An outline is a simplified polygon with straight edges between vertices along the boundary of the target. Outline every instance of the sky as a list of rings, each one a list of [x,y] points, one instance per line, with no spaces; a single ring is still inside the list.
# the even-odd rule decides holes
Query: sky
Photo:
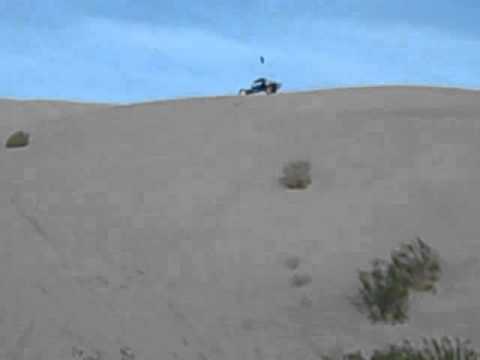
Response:
[[[480,88],[480,1],[473,0],[228,0],[0,0],[0,97],[20,99],[48,99],[90,102],[128,103],[188,97],[233,95],[259,77],[266,77],[282,82],[282,91],[304,91],[337,87],[383,85],[418,85]],[[261,55],[265,58],[264,65],[259,61]]]

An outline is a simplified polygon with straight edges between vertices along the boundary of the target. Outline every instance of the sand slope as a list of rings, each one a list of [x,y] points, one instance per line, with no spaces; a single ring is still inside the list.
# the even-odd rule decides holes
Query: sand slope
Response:
[[[120,359],[120,346],[131,346],[138,359],[255,359],[315,359],[322,353],[359,347],[368,349],[411,336],[448,335],[468,337],[480,348],[480,139],[480,93],[455,89],[400,87],[378,87],[246,97],[202,98],[118,106],[0,101],[0,137],[3,144],[10,133],[20,128],[32,134],[30,147],[0,151],[0,358],[19,360],[71,359],[73,346],[100,352],[103,359]],[[357,287],[356,269],[369,268],[370,259],[387,256],[396,245],[419,235],[441,253],[445,268],[438,295],[419,295],[413,298],[410,323],[400,326],[373,325],[347,302]],[[277,182],[284,162],[298,159],[312,161],[313,186],[304,191],[286,191]],[[310,273],[314,281],[302,288],[291,288],[289,281],[294,273]],[[298,270],[288,270],[283,261],[292,254],[302,258]]]

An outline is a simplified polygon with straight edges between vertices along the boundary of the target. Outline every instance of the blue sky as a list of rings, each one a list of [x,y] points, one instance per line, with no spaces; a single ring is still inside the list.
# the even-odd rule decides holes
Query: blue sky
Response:
[[[266,76],[281,81],[285,91],[293,91],[346,86],[405,84],[480,88],[480,2],[472,0],[254,0],[28,0],[0,0],[0,97],[27,99],[31,98],[107,102],[132,102],[194,96],[210,96],[236,94],[239,88],[247,86],[257,77]],[[259,56],[264,56],[265,64],[260,63]]]

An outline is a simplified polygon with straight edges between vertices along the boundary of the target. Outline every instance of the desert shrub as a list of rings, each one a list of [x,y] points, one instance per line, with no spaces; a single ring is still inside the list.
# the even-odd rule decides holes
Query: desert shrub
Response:
[[[342,354],[342,355],[338,357],[334,357],[325,355],[321,355],[321,359],[324,360],[367,360],[368,356],[363,351],[359,350],[354,352]]]
[[[312,278],[310,274],[304,273],[300,273],[302,274],[295,274],[291,277],[290,281],[290,285],[297,288],[305,286],[311,283],[312,282]]]
[[[131,348],[127,346],[123,346],[120,350],[121,356],[121,360],[135,360],[135,354]]]
[[[103,359],[101,353],[97,350],[92,350],[84,348],[81,348],[77,346],[73,346],[72,349],[72,358],[75,360],[99,360]]]
[[[400,248],[392,252],[391,257],[392,263],[410,288],[417,291],[429,291],[436,292],[435,284],[439,279],[441,271],[438,254],[419,237],[414,241],[401,244]]]
[[[291,256],[286,259],[285,260],[285,265],[288,269],[293,270],[297,269],[300,264],[300,257],[296,256]]]
[[[444,336],[439,339],[433,338],[422,338],[421,344],[415,344],[409,340],[405,340],[399,344],[395,345],[389,345],[386,349],[380,350],[374,350],[373,354],[369,357],[362,351],[358,351],[342,355],[341,360],[480,360],[480,353],[472,347],[470,341],[464,339]],[[334,360],[330,357],[322,356],[322,360]]]
[[[309,162],[305,161],[294,161],[286,164],[283,169],[283,177],[280,178],[280,182],[285,186],[290,189],[304,189],[308,187],[311,183],[311,179],[310,172],[311,166]]]
[[[14,133],[7,139],[6,144],[5,143],[6,148],[13,148],[24,147],[28,145],[29,143],[29,134],[25,132],[21,131],[18,131]]]
[[[476,350],[472,348],[469,340],[444,336],[439,339],[423,337],[421,344],[414,344],[409,340],[405,340],[399,345],[391,345],[385,350],[376,350],[370,360],[402,360],[406,359],[419,360],[475,360],[480,359],[480,355]]]
[[[408,318],[407,311],[408,311],[409,289],[404,282],[402,278],[392,265],[381,259],[376,259],[372,261],[373,270],[369,271],[359,271],[358,274],[361,285],[358,293],[358,297],[352,299],[353,304],[362,312],[367,313],[369,318],[373,322],[385,322],[393,324],[405,322]]]
[[[373,268],[372,272],[359,271],[358,275],[362,286],[359,291],[359,298],[353,299],[353,303],[360,311],[368,313],[369,319],[374,322],[402,323],[408,319],[407,313],[410,290],[436,292],[435,285],[440,276],[440,260],[438,254],[419,237],[413,242],[402,243],[400,247],[391,253],[391,263],[381,259],[377,259],[372,262]]]

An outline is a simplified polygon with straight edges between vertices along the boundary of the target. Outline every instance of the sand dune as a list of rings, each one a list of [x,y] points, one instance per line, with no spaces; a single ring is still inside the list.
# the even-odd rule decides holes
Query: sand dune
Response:
[[[72,359],[72,348],[78,347],[101,354],[102,359],[120,359],[120,347],[130,346],[138,359],[316,359],[322,353],[360,347],[369,349],[408,337],[446,335],[467,337],[480,348],[480,221],[480,92],[422,87],[371,87],[279,94],[274,96],[201,98],[125,105],[107,105],[0,100],[0,136],[2,144],[15,129],[31,133],[31,145],[22,149],[0,149],[0,358],[29,360]],[[397,326],[372,324],[346,300],[358,288],[357,269],[368,267],[373,257],[385,257],[402,241],[420,236],[440,252],[445,266],[437,295],[422,294],[414,297],[408,324]],[[312,162],[312,185],[304,191],[284,190],[277,182],[286,161],[299,159]],[[311,274],[312,282],[301,288],[291,287],[289,280],[295,274]],[[300,258],[297,270],[289,269],[284,263],[290,255]]]

